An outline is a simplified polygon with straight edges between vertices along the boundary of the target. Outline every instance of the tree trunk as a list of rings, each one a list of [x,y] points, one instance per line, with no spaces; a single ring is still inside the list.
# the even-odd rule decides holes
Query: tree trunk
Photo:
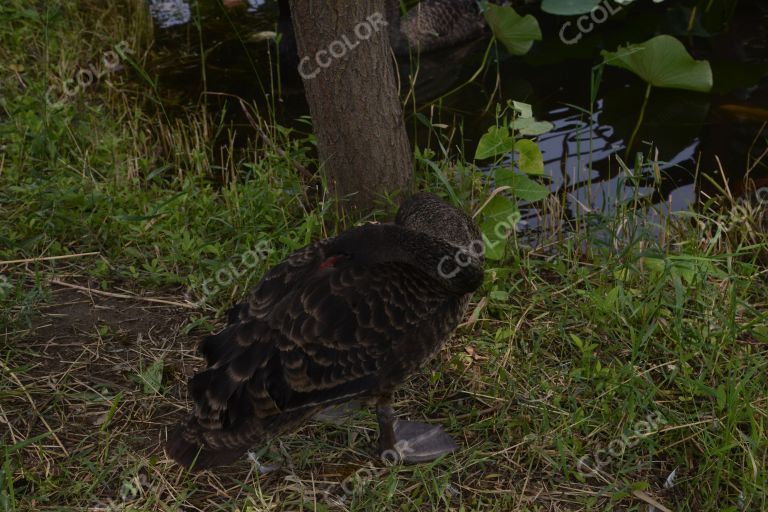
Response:
[[[390,50],[384,4],[384,0],[289,0],[300,59],[299,71],[302,76],[318,146],[321,164],[333,192],[340,198],[352,194],[352,204],[359,207],[370,206],[372,200],[408,187],[412,174],[411,150],[405,129]]]

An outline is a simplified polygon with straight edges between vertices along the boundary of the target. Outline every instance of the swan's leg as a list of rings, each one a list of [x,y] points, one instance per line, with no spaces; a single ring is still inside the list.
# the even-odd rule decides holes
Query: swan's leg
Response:
[[[377,405],[377,418],[379,430],[379,442],[380,452],[383,458],[396,452],[395,450],[396,440],[394,428],[394,412],[391,406],[391,396],[379,398]]]
[[[391,461],[409,463],[429,462],[458,449],[457,445],[444,431],[441,427],[418,422],[396,420],[391,405],[391,398],[380,399],[377,405],[377,416],[380,434],[379,442],[382,458]]]

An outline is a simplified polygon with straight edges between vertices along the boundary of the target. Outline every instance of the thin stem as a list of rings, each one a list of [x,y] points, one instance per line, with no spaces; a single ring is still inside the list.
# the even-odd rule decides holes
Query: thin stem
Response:
[[[487,47],[481,63],[473,75],[467,80],[451,90],[443,94],[431,102],[440,101],[450,96],[466,86],[474,82],[477,77],[481,74],[487,65],[490,52],[494,44],[494,39],[491,39]],[[430,104],[425,104],[416,110],[422,110],[428,107]],[[490,102],[485,108],[487,109]]]
[[[646,88],[644,99],[637,122],[635,126],[626,149],[624,160],[629,162],[629,157],[630,153],[635,141],[637,134],[642,123],[644,119],[646,108],[648,104],[652,86],[649,82]]]

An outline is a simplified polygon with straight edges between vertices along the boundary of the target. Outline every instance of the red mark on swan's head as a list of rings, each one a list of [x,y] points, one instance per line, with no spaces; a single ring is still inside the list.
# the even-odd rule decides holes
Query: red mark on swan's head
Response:
[[[334,255],[327,259],[320,265],[319,269],[325,269],[333,266],[340,260],[344,258],[344,256],[342,255]]]

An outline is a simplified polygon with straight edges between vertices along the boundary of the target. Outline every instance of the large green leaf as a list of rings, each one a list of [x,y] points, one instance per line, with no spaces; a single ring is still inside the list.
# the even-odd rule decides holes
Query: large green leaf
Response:
[[[512,101],[511,106],[517,114],[509,126],[521,135],[535,136],[550,132],[554,127],[551,123],[544,121],[538,121],[534,118],[532,106],[529,104],[517,101]]]
[[[475,159],[480,160],[506,154],[515,151],[519,153],[517,164],[520,170],[527,174],[540,175],[544,173],[543,161],[543,157],[536,143],[531,140],[525,139],[515,140],[506,126],[493,127],[490,128],[481,138],[476,149]]]
[[[632,71],[649,84],[656,87],[679,89],[702,92],[708,92],[712,89],[713,77],[709,62],[694,60],[681,42],[672,36],[660,35],[642,43],[620,47],[616,52],[602,51],[603,60],[607,64]]]
[[[535,136],[547,133],[554,129],[554,125],[552,123],[545,121],[539,121],[534,118],[519,118],[512,121],[510,126],[514,130],[518,131],[520,135]]]
[[[502,258],[507,244],[508,239],[520,220],[520,214],[516,204],[506,197],[499,195],[495,195],[482,210],[483,218],[480,228],[483,235],[484,249],[484,254],[487,259],[498,260]]]
[[[511,102],[511,106],[518,115],[519,118],[533,118],[533,108],[531,104],[530,104],[514,100]]]
[[[515,140],[510,134],[509,129],[505,126],[493,126],[481,137],[476,150],[475,159],[480,160],[508,153],[514,149],[515,145]]]
[[[601,0],[542,0],[541,9],[545,12],[551,14],[568,16],[584,14],[591,12],[591,10],[600,4]]]
[[[522,174],[517,173],[510,169],[506,168],[501,168],[496,170],[494,174],[496,186],[509,186],[513,194],[519,198],[528,201],[537,201],[543,199],[551,193],[548,188]]]
[[[519,158],[517,162],[519,169],[527,174],[538,175],[542,175],[544,172],[543,157],[541,152],[536,143],[528,139],[522,139],[515,142],[514,148],[519,154]]]
[[[483,14],[494,35],[505,47],[511,55],[525,55],[530,49],[534,41],[539,41],[543,38],[538,22],[533,15],[520,16],[512,7],[500,6],[489,3]]]

